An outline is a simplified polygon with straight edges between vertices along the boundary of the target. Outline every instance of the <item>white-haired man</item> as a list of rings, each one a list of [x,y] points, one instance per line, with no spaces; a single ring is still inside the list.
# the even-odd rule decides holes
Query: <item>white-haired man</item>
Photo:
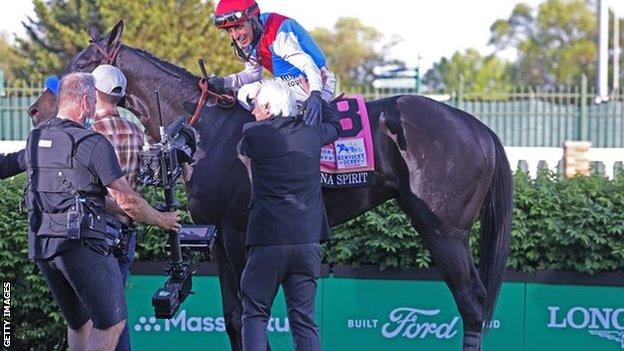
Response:
[[[293,117],[297,112],[296,100],[291,90],[274,81],[265,81],[254,100],[252,113],[258,121],[245,124],[239,150],[240,154],[249,159],[252,182],[252,194],[246,240],[248,251],[248,260],[242,275],[241,284],[243,303],[243,347],[245,351],[264,350],[267,344],[267,326],[273,301],[279,286],[283,286],[294,343],[296,350],[320,350],[318,328],[314,321],[314,305],[316,290],[316,280],[320,274],[321,254],[320,240],[329,239],[329,228],[322,197],[320,181],[320,153],[322,146],[337,139],[341,127],[335,110],[324,104],[323,119],[319,126],[307,126],[301,118]]]

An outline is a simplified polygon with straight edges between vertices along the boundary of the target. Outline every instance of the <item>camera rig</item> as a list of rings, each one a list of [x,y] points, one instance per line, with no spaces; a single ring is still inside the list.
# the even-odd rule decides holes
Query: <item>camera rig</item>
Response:
[[[185,117],[180,117],[164,129],[160,105],[159,92],[155,91],[160,121],[160,142],[149,146],[148,150],[143,150],[139,156],[140,163],[139,184],[161,188],[164,192],[164,203],[154,206],[161,212],[177,210],[179,204],[176,200],[174,194],[176,182],[182,173],[183,163],[193,163],[193,155],[196,149],[195,131],[185,125]],[[205,226],[193,226],[183,226],[180,232],[169,232],[167,246],[170,252],[170,256],[164,272],[169,276],[163,287],[158,289],[152,297],[152,304],[157,318],[173,318],[180,305],[192,291],[192,275],[196,268],[195,251],[208,250],[216,234],[215,227],[211,225]]]

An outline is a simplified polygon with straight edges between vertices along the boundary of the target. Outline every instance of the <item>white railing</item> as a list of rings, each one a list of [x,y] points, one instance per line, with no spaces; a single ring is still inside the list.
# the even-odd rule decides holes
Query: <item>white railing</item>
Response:
[[[0,154],[10,153],[18,151],[26,147],[26,141],[24,140],[3,140],[1,141],[0,142]]]
[[[520,161],[525,161],[527,165],[529,174],[532,178],[536,177],[538,170],[539,162],[544,161],[548,169],[554,172],[558,172],[558,166],[563,158],[563,148],[539,147],[505,147],[506,153],[512,170],[516,170]],[[604,166],[605,172],[605,176],[612,179],[614,175],[614,170],[616,162],[624,162],[624,148],[590,148],[587,155],[590,162],[601,162]]]
[[[545,147],[504,147],[512,170],[516,170],[520,161],[526,162],[529,174],[532,178],[536,177],[540,161],[544,161],[547,167],[554,172],[558,172],[558,165],[563,157],[563,148]],[[588,152],[588,157],[590,161],[602,162],[605,167],[605,176],[612,179],[614,175],[614,167],[617,162],[624,162],[624,148],[590,148]],[[0,153],[7,153],[17,151],[25,147],[25,141],[0,141]]]

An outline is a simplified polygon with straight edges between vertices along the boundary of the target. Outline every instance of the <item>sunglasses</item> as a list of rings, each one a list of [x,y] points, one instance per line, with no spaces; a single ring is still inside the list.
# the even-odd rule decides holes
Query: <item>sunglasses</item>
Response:
[[[221,27],[228,23],[236,23],[242,19],[248,14],[252,12],[259,7],[256,3],[244,11],[236,11],[226,14],[218,16],[215,16],[214,21],[215,26]]]

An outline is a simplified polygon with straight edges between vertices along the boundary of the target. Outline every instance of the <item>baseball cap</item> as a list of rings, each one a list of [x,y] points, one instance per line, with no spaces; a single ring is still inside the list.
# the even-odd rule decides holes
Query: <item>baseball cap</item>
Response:
[[[52,76],[47,77],[44,83],[45,88],[49,90],[55,95],[57,95],[60,81],[58,77],[56,75],[52,75]]]
[[[127,81],[125,75],[117,68],[111,65],[105,64],[97,67],[93,70],[92,74],[95,80],[95,88],[99,91],[109,95],[120,97],[124,96],[126,92]]]

